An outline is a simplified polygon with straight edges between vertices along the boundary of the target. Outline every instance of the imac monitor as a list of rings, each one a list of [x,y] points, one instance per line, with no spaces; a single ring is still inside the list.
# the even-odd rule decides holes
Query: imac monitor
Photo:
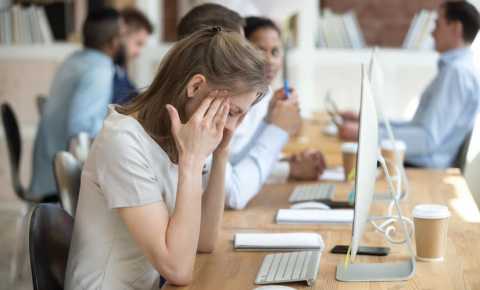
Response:
[[[378,143],[379,139],[378,134],[378,121],[376,109],[369,82],[366,68],[362,64],[361,83],[361,93],[360,116],[358,145],[355,184],[355,206],[350,253],[351,257],[351,261],[354,261],[361,241],[368,223],[369,223],[369,212],[374,196],[377,168],[377,162],[379,156]],[[409,279],[415,272],[415,260],[411,248],[410,240],[408,239],[408,246],[410,250],[410,259],[391,263],[341,263],[337,265],[336,279],[340,281],[401,281]]]
[[[378,120],[373,97],[371,91],[366,70],[362,65],[361,88],[361,94],[360,117],[359,130],[358,149],[356,166],[355,191],[355,208],[352,235],[351,254],[352,259],[355,259],[359,244],[368,221],[370,206],[372,202],[375,190],[375,186],[377,171],[378,143]]]

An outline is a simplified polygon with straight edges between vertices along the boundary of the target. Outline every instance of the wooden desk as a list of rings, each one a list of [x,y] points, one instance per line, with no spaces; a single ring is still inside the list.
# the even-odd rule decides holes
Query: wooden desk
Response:
[[[258,252],[234,252],[232,244],[233,234],[237,232],[266,231],[270,232],[311,231],[321,233],[327,247],[321,257],[320,270],[315,286],[311,288],[299,283],[290,285],[297,289],[480,289],[480,213],[470,193],[465,181],[457,169],[448,170],[408,170],[411,193],[402,203],[403,213],[409,217],[414,206],[419,203],[438,203],[448,205],[452,214],[449,226],[447,251],[445,261],[440,263],[417,262],[417,268],[415,276],[407,282],[344,283],[335,281],[336,265],[343,261],[344,256],[330,254],[329,250],[336,244],[349,244],[351,237],[351,226],[299,225],[278,225],[273,222],[277,208],[288,208],[288,197],[294,184],[267,185],[258,196],[254,198],[244,211],[227,211],[224,216],[223,229],[216,249],[213,254],[197,256],[193,284],[180,289],[235,289],[242,290],[255,288],[254,281],[262,260],[266,253]],[[373,262],[390,261],[407,258],[407,251],[403,246],[389,245],[393,250],[388,257],[359,257],[358,261],[369,261]],[[373,231],[371,225],[367,230],[363,241],[364,245],[387,245],[383,235]],[[351,185],[344,183],[338,183],[337,192],[340,197],[350,190]],[[331,154],[339,154],[339,142],[327,141]],[[375,203],[371,206],[373,214],[385,212],[385,204]],[[385,189],[385,180],[379,179],[378,184],[379,190]],[[178,289],[167,284],[163,289]],[[317,148],[322,148],[322,144],[316,144]],[[297,150],[293,145],[289,150]],[[332,160],[339,157],[332,156]],[[318,136],[318,141],[323,137]]]
[[[295,153],[310,148],[321,150],[324,154],[328,165],[333,166],[342,165],[341,152],[341,142],[335,137],[326,135],[322,133],[322,127],[323,129],[330,120],[323,114],[316,114],[314,120],[308,120],[304,122],[300,135],[289,142],[284,148],[284,153],[289,154]]]

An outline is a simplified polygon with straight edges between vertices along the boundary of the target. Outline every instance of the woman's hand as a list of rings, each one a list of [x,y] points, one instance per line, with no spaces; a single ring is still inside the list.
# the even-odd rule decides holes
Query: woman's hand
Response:
[[[200,162],[202,166],[205,160],[217,147],[221,142],[229,110],[229,98],[215,98],[209,95],[203,101],[187,123],[182,124],[177,111],[173,106],[169,105],[166,106],[170,117],[172,126],[171,129],[179,155],[179,162],[184,161],[191,161]]]
[[[300,109],[298,103],[298,96],[295,90],[291,89],[289,98],[286,97],[283,88],[276,91],[270,102],[269,107],[266,118],[267,122],[277,126],[287,132],[291,136],[296,136],[300,131],[302,124],[302,120],[300,114]]]
[[[291,157],[289,161],[290,165],[290,178],[300,180],[317,180],[319,176],[323,173],[326,167],[326,163],[322,153],[316,150],[307,150],[300,153],[296,154]]]

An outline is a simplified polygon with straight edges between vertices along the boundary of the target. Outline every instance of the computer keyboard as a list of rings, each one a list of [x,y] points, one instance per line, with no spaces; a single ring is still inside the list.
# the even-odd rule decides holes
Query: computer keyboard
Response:
[[[256,278],[255,284],[271,284],[291,282],[298,282],[305,281],[308,286],[313,286],[319,271],[321,252],[319,251],[302,251],[300,252],[291,252],[270,254],[265,257]]]
[[[335,184],[309,184],[307,185],[300,185],[296,186],[294,190],[289,199],[289,202],[292,203],[309,201],[313,201],[332,200],[335,190]]]

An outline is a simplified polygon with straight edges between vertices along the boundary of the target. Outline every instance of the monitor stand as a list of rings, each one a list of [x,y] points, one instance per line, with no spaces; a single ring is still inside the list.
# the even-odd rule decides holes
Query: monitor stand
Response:
[[[415,258],[411,258],[411,259],[399,262],[389,263],[371,263],[351,264],[346,267],[341,262],[337,267],[336,278],[338,281],[351,282],[368,282],[403,281],[410,279],[415,274]]]
[[[409,254],[409,258],[403,261],[384,263],[360,263],[350,264],[346,266],[343,262],[337,265],[336,279],[339,281],[350,282],[369,282],[402,281],[410,279],[415,274],[416,266],[415,257],[411,241],[410,234],[408,230],[407,225],[399,205],[399,199],[395,197],[395,189],[384,160],[380,157],[380,161],[386,176],[390,194],[390,198],[393,202],[397,212],[397,216],[391,216],[392,219],[397,219],[401,225],[401,229],[405,237],[404,245],[407,247]],[[389,240],[388,236],[385,237]]]

